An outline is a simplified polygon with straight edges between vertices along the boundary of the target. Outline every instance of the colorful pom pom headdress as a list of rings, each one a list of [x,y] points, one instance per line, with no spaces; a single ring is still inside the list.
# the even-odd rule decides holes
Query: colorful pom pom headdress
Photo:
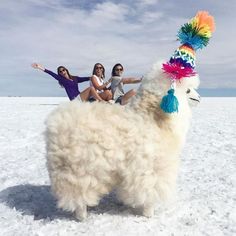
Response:
[[[178,111],[178,101],[174,94],[176,85],[176,81],[180,82],[182,78],[192,76],[196,74],[194,70],[195,66],[195,61],[196,57],[195,55],[195,51],[204,47],[208,45],[210,37],[215,29],[214,18],[205,11],[199,11],[195,17],[181,27],[177,34],[178,39],[182,45],[175,51],[168,62],[163,64],[163,68],[164,72],[168,75],[171,82],[171,88],[166,96],[164,96],[161,103],[161,107],[164,112],[170,113]]]

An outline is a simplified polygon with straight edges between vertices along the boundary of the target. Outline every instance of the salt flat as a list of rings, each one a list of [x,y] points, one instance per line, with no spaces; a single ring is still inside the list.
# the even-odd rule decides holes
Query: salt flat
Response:
[[[105,197],[97,207],[89,209],[88,219],[83,222],[76,221],[72,215],[57,209],[55,200],[50,193],[50,184],[46,167],[45,146],[43,134],[45,127],[44,121],[49,113],[61,102],[67,102],[67,98],[50,98],[0,97],[0,104],[0,171],[0,235],[8,236],[13,235],[101,235],[203,235],[236,235],[236,104],[236,98],[203,98],[201,103],[198,107],[193,109],[193,116],[185,147],[181,155],[181,163],[178,181],[176,196],[171,202],[157,207],[154,217],[149,219],[141,216],[134,215],[131,209],[118,203],[113,193]]]

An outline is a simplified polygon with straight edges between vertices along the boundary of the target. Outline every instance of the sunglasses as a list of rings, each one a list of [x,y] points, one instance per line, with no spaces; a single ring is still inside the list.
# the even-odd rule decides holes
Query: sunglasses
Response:
[[[62,69],[58,71],[60,72],[58,73],[62,73],[62,72],[66,71],[66,69]]]
[[[116,68],[115,71],[123,71],[123,69],[121,68]]]
[[[102,66],[98,66],[94,69],[103,69],[103,67]]]

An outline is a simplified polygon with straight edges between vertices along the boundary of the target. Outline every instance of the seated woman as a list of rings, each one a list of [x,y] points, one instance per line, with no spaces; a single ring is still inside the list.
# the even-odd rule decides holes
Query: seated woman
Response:
[[[58,81],[61,86],[65,88],[67,94],[69,99],[71,100],[78,99],[82,101],[89,101],[87,100],[91,97],[98,101],[103,101],[103,100],[96,91],[93,87],[86,88],[84,91],[80,92],[79,90],[78,83],[81,83],[85,81],[89,81],[91,77],[84,77],[74,76],[70,75],[69,71],[63,66],[59,66],[57,69],[57,74],[45,68],[41,65],[37,63],[33,63],[32,66],[33,68],[41,70],[45,72],[50,75]]]
[[[123,70],[124,70],[122,65],[119,63],[115,65],[114,66],[112,70],[111,84],[111,88],[113,96],[115,103],[118,103],[122,105],[126,105],[128,103],[129,99],[135,95],[136,95],[136,91],[133,89],[132,89],[125,93],[123,89],[123,85],[125,84],[129,84],[138,83],[142,81],[142,77],[139,79],[131,77],[127,78],[123,78],[122,76]]]
[[[112,99],[112,95],[111,91],[107,86],[110,82],[111,80],[106,81],[108,82],[104,82],[105,74],[105,70],[104,66],[100,63],[96,63],[94,66],[93,70],[93,74],[91,78],[90,85],[95,88],[97,92],[102,99],[106,101],[108,101]]]

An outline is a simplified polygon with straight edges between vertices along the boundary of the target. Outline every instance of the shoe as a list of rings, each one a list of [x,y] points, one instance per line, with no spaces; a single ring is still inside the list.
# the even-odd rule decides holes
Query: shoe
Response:
[[[109,100],[108,103],[113,104],[116,102],[113,100]]]

